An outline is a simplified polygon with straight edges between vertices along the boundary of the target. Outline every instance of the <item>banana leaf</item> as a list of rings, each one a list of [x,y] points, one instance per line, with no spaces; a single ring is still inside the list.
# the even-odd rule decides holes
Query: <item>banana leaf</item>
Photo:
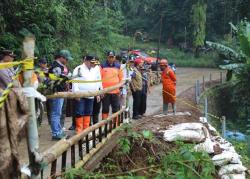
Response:
[[[231,71],[238,72],[241,68],[245,66],[245,64],[241,63],[236,63],[232,64],[222,65],[219,66],[221,69]]]
[[[244,22],[242,22],[241,26],[240,24],[240,29],[238,35],[238,36],[240,43],[240,47],[243,53],[249,58],[250,58],[250,23]]]
[[[221,44],[208,41],[206,41],[206,44],[212,48],[213,48],[219,52],[217,53],[223,54],[228,60],[233,61],[240,62],[244,60],[242,59],[245,59],[244,55],[243,55],[240,53],[239,53],[232,49],[226,46]]]

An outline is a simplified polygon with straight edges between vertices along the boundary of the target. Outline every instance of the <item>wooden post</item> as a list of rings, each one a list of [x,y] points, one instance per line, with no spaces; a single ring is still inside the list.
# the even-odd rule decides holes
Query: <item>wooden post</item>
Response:
[[[205,116],[208,122],[208,105],[207,96],[205,96],[204,101],[204,118]]]
[[[203,86],[203,91],[205,91],[205,76],[203,74],[203,81],[202,86],[203,84],[202,88]]]
[[[195,90],[195,96],[196,104],[200,103],[199,102],[199,98],[198,85],[198,80],[196,81]]]
[[[99,139],[99,142],[102,142],[102,127],[99,127],[98,131],[99,129],[99,137],[98,135]]]
[[[225,138],[226,136],[226,117],[224,116],[222,116],[222,137]]]
[[[67,151],[64,151],[62,155],[62,160],[61,167],[61,171],[64,172],[66,171],[67,155]]]
[[[75,145],[72,145],[71,148],[71,167],[74,168],[75,166]]]
[[[78,143],[79,154],[79,158],[82,159],[83,157],[83,151],[82,144],[82,140],[79,140]]]
[[[201,81],[197,80],[197,85],[198,89],[197,87],[198,91],[198,97],[199,97],[201,93],[200,92],[200,82]]]
[[[220,79],[221,85],[223,82],[223,74],[224,73],[220,72]]]
[[[86,141],[86,153],[89,153],[90,149],[89,142],[89,135],[86,135],[85,139]]]
[[[57,178],[55,176],[56,172],[57,160],[56,158],[52,163],[51,166],[51,178]]]

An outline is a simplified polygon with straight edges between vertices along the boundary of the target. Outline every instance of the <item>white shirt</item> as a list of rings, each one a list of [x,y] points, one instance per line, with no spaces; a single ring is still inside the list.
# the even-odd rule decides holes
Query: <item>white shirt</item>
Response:
[[[89,69],[85,64],[83,64],[76,67],[73,72],[74,80],[92,81],[99,80],[101,79],[100,68],[92,68]],[[90,82],[92,83],[73,83],[72,86],[72,92],[84,92],[97,91],[101,89],[102,89],[102,83],[100,82],[94,82],[96,83]],[[92,98],[94,97],[90,97],[88,98]]]
[[[129,83],[131,80],[131,76],[133,73],[133,69],[132,71],[131,67],[127,67],[127,64],[121,64],[121,68],[123,71],[123,80],[128,80]],[[128,94],[127,93],[127,90],[128,86],[123,88],[121,93],[124,95]]]

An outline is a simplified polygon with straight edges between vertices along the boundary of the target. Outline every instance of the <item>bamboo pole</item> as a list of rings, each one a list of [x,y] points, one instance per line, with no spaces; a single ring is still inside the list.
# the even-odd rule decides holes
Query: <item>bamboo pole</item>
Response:
[[[51,163],[61,155],[62,155],[62,153],[71,147],[71,146],[76,144],[77,142],[85,137],[90,133],[95,130],[103,126],[109,122],[113,120],[113,118],[126,111],[125,110],[127,109],[123,108],[121,110],[115,113],[108,117],[108,119],[100,121],[100,122],[92,126],[91,126],[79,134],[76,135],[67,140],[65,139],[61,140],[55,144],[50,148],[47,150],[42,154],[43,158],[43,162],[46,166],[47,165]]]
[[[97,96],[110,92],[121,87],[125,84],[125,81],[123,81],[118,84],[111,87],[106,88],[102,90],[97,91],[81,92],[75,92],[77,93],[69,92],[59,92],[52,95],[46,95],[47,99],[60,98],[82,98]]]
[[[39,152],[39,139],[37,127],[36,113],[35,110],[35,98],[33,97],[27,97],[29,107],[30,111],[30,115],[27,127],[28,135],[28,141],[27,139],[28,145],[29,161],[31,168],[31,178],[36,178],[39,173],[39,169],[38,165],[35,164],[39,163],[42,159],[41,156]],[[35,40],[35,36],[26,36],[23,42],[23,57],[27,58],[34,59]],[[32,66],[28,67],[27,66],[23,66],[23,72],[24,70],[23,76],[24,82],[23,86],[26,87],[35,87],[32,83],[32,76],[34,72],[34,71]]]

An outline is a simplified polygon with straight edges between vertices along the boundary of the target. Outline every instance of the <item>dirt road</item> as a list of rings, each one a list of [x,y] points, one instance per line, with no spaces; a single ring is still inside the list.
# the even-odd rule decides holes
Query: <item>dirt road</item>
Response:
[[[205,76],[206,80],[209,80],[209,74],[212,73],[212,79],[218,79],[220,76],[220,71],[216,69],[210,69],[190,68],[178,68],[177,75],[177,95],[178,95],[182,92],[195,85],[196,80],[198,80],[202,81],[203,74]],[[162,87],[163,86],[159,85],[158,86],[152,87],[151,94],[149,94],[148,99],[147,115],[157,114],[156,113],[161,110],[162,106],[162,100],[161,91]],[[40,151],[44,151],[48,148],[52,146],[52,145],[57,142],[51,140],[50,128],[46,120],[45,119],[41,127],[39,127],[40,143]],[[27,148],[25,140],[22,140],[22,141],[19,146],[19,150],[21,154],[20,159],[21,157],[21,164],[28,163],[28,157]],[[71,118],[67,118],[65,124],[65,128],[67,129],[71,124]]]
[[[212,80],[219,79],[220,77],[220,70],[216,69],[195,68],[178,68],[176,75],[177,75],[177,96],[181,93],[185,91],[189,88],[195,86],[196,80],[200,80],[201,83],[204,75],[205,77],[205,81],[208,81],[210,78],[210,72],[212,75]],[[159,85],[158,86],[152,87],[152,91],[150,95],[148,96],[148,100],[147,115],[151,115],[157,113],[162,107],[162,91],[161,93],[162,87],[163,86]]]

